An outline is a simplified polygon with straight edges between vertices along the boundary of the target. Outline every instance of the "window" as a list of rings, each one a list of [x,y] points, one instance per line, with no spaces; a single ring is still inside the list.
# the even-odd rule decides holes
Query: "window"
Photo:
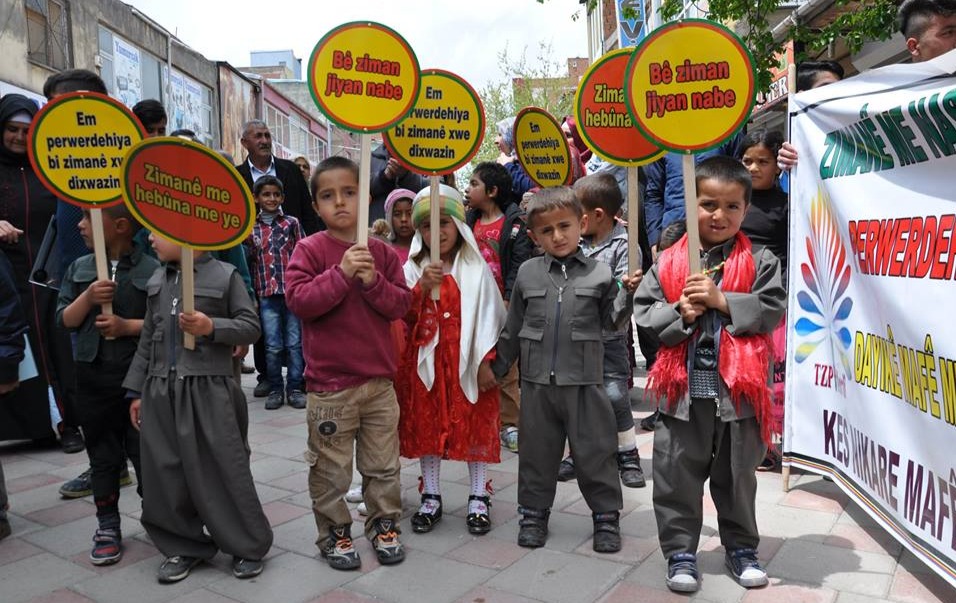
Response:
[[[72,65],[68,4],[63,0],[25,0],[28,47],[28,59],[58,70],[69,69]]]

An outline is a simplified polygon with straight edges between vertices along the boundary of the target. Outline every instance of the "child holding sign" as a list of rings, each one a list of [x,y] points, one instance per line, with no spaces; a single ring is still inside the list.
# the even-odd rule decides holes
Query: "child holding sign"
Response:
[[[137,474],[141,475],[138,432],[129,424],[129,405],[123,382],[136,350],[147,306],[146,284],[159,266],[159,262],[134,245],[134,236],[141,228],[126,206],[121,204],[103,210],[103,226],[106,249],[111,265],[111,279],[98,281],[95,257],[93,253],[79,258],[70,265],[62,279],[57,308],[57,323],[76,333],[76,405],[90,461],[92,487],[98,525],[90,558],[94,566],[117,563],[122,556],[119,502],[120,475],[126,468],[127,455],[132,461]],[[93,249],[93,236],[89,210],[85,210],[77,227],[88,248]],[[112,304],[112,314],[101,313],[101,304]]]
[[[442,183],[440,187],[441,219],[439,224],[432,224],[430,218],[430,186],[417,194],[413,210],[413,219],[418,232],[413,241],[409,260],[405,265],[405,279],[413,287],[413,303],[408,319],[410,334],[397,378],[397,389],[401,410],[399,428],[402,457],[420,458],[423,482],[420,510],[410,518],[415,532],[428,532],[443,517],[439,478],[441,459],[464,461],[468,463],[471,487],[466,523],[470,534],[484,534],[491,530],[486,464],[499,462],[498,425],[498,390],[489,364],[506,312],[498,287],[470,229],[464,222],[465,212],[460,192]],[[440,228],[440,264],[430,264],[428,244],[431,228]],[[431,299],[430,292],[440,286],[440,299],[436,302]]]
[[[133,399],[129,417],[141,433],[141,480],[145,494],[141,522],[156,547],[166,556],[158,571],[158,582],[171,583],[185,579],[196,565],[213,557],[219,549],[233,556],[232,573],[238,578],[251,578],[262,573],[264,557],[272,544],[273,534],[259,500],[251,474],[247,441],[248,411],[245,396],[233,376],[232,347],[252,344],[260,335],[259,321],[242,279],[234,267],[197,251],[194,268],[195,312],[182,313],[183,291],[180,266],[184,249],[153,234],[150,239],[158,258],[165,263],[146,284],[148,299],[139,345],[123,385]],[[195,336],[195,350],[183,348],[183,333]]]
[[[755,516],[756,470],[770,441],[772,396],[769,388],[772,347],[769,336],[785,311],[786,298],[777,258],[767,250],[753,250],[749,239],[739,231],[751,199],[751,179],[744,165],[729,157],[714,157],[701,162],[696,171],[702,273],[688,275],[688,236],[663,253],[641,284],[635,297],[636,323],[655,335],[662,344],[649,378],[648,390],[661,400],[661,417],[656,427],[653,452],[654,506],[662,552],[668,561],[666,585],[677,593],[697,591],[700,578],[696,557],[703,517],[702,499],[704,482],[709,479],[728,567],[739,584],[749,588],[767,584],[767,576],[757,559],[758,535]]]
[[[368,510],[365,531],[381,564],[396,564],[405,558],[404,548],[398,538],[401,496],[398,432],[399,409],[392,382],[397,363],[389,323],[405,316],[412,300],[397,256],[386,243],[370,237],[367,245],[356,245],[358,217],[359,192],[359,166],[347,158],[335,156],[318,163],[310,184],[315,206],[328,228],[299,242],[285,275],[288,307],[302,320],[306,364],[309,484],[319,536],[317,545],[331,567],[344,570],[359,568],[361,562],[351,537],[351,514],[343,499],[351,482],[353,446],[359,471],[363,474],[364,498]]]

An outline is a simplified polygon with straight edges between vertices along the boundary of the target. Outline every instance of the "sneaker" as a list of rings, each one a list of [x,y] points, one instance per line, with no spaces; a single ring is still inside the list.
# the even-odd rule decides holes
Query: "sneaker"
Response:
[[[357,511],[359,515],[364,516],[368,516],[369,512],[366,504],[364,501],[357,505]]]
[[[348,490],[345,496],[346,502],[352,503],[356,503],[364,501],[362,486],[360,485]]]
[[[743,548],[727,551],[725,557],[725,564],[739,584],[746,588],[751,588],[764,586],[768,584],[768,577],[766,572],[760,564],[757,558],[757,550],[750,548]]]
[[[289,406],[295,409],[305,409],[307,406],[307,398],[305,393],[299,390],[292,390],[287,396]]]
[[[92,495],[91,468],[88,468],[79,475],[63,484],[59,490],[61,497],[69,499],[76,498],[80,498]],[[124,466],[120,474],[119,485],[121,488],[130,486],[134,484],[128,466]]]
[[[201,558],[185,556],[173,556],[165,559],[158,570],[157,578],[160,583],[167,584],[180,581],[188,577],[192,569],[198,565],[203,561]]]
[[[698,590],[700,585],[700,574],[698,569],[696,555],[689,553],[678,553],[671,556],[668,561],[666,584],[671,591],[678,592],[694,592]]]
[[[122,537],[119,528],[112,528],[110,529],[97,529],[93,538],[94,545],[90,555],[90,561],[94,565],[100,566],[114,564],[118,562],[122,557]]]
[[[655,410],[652,414],[646,417],[640,421],[640,426],[642,430],[649,431],[654,431],[660,414],[659,410]]]
[[[519,512],[521,515],[519,522],[519,531],[517,542],[519,546],[529,548],[536,548],[543,547],[546,542],[548,534],[548,521],[550,513],[549,509],[542,510],[524,507],[519,507]]]
[[[69,454],[81,452],[85,449],[85,445],[83,437],[79,430],[74,427],[65,427],[61,434],[60,441],[63,452]]]
[[[518,428],[514,426],[507,426],[501,430],[500,435],[501,443],[505,448],[514,453],[518,453]]]
[[[331,526],[329,535],[320,547],[321,556],[325,558],[330,567],[341,570],[350,570],[359,568],[361,564],[360,557],[354,547],[350,532],[350,525]]]
[[[240,369],[242,375],[243,374],[251,374],[255,372],[255,370],[254,366],[248,365],[247,363],[243,362],[242,361]]]
[[[239,579],[247,579],[255,577],[262,573],[264,565],[262,560],[253,560],[237,557],[233,557],[232,571],[234,576]]]
[[[268,396],[271,392],[271,386],[267,380],[263,379],[263,380],[258,382],[253,391],[253,397],[259,398]]]
[[[593,523],[594,529],[592,541],[592,547],[595,552],[604,553],[615,553],[620,551],[622,547],[622,543],[620,531],[619,520],[620,515],[618,511],[609,511],[611,512],[597,513],[593,513]]]
[[[375,521],[374,526],[375,535],[371,542],[380,564],[385,565],[396,564],[402,562],[405,558],[405,554],[403,546],[398,537],[399,529],[396,523],[390,519],[381,518]]]
[[[576,475],[575,467],[573,461],[573,459],[570,455],[562,460],[559,466],[557,474],[557,480],[563,482],[569,481],[575,479]]]
[[[623,485],[630,488],[642,488],[646,486],[646,480],[640,462],[640,457],[636,448],[631,450],[617,453],[617,462],[621,480]]]
[[[284,397],[282,391],[273,391],[268,394],[268,398],[265,404],[265,410],[275,410],[281,408],[284,402]]]
[[[0,540],[4,539],[12,534],[12,529],[8,519],[5,517],[0,518]]]
[[[757,471],[767,472],[776,470],[779,463],[779,458],[773,449],[768,449],[765,457],[757,467]]]

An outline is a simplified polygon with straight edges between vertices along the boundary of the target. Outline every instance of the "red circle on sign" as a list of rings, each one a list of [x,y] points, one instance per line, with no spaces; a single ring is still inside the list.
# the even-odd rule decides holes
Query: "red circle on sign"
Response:
[[[121,180],[124,200],[137,219],[152,232],[176,244],[200,250],[225,249],[241,242],[250,234],[254,215],[252,195],[239,173],[217,153],[202,145],[179,138],[166,137],[146,139],[134,146],[126,159]]]

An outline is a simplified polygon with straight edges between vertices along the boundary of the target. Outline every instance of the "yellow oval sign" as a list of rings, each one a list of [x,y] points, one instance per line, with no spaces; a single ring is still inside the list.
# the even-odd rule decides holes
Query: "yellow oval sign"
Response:
[[[753,62],[749,51],[738,37],[728,29],[711,21],[689,19],[671,23],[657,29],[636,48],[628,66],[625,82],[628,109],[635,123],[644,134],[662,147],[674,151],[700,151],[715,147],[730,136],[745,123],[753,108],[755,93]]]
[[[423,71],[421,81],[422,92],[410,115],[385,133],[384,140],[390,154],[411,171],[424,174],[439,175],[455,171],[469,162],[477,151],[484,136],[485,118],[482,104],[476,92],[464,79],[447,71],[432,69]]]
[[[83,207],[107,207],[122,202],[120,176],[124,159],[130,148],[144,138],[145,132],[136,117],[121,103],[105,95],[88,92],[76,92],[59,96],[41,109],[33,120],[28,137],[28,156],[36,174],[45,187],[62,199]]]
[[[404,118],[414,105],[419,94],[420,72],[417,57],[406,41],[395,31],[381,24],[372,22],[354,22],[344,24],[328,32],[317,44],[310,58],[308,70],[310,90],[317,106],[328,118],[345,129],[366,133],[383,131]]]
[[[515,147],[519,162],[534,182],[544,188],[569,184],[572,176],[571,155],[567,140],[557,121],[545,110],[535,107],[528,107],[519,112],[514,123],[514,131]]]

